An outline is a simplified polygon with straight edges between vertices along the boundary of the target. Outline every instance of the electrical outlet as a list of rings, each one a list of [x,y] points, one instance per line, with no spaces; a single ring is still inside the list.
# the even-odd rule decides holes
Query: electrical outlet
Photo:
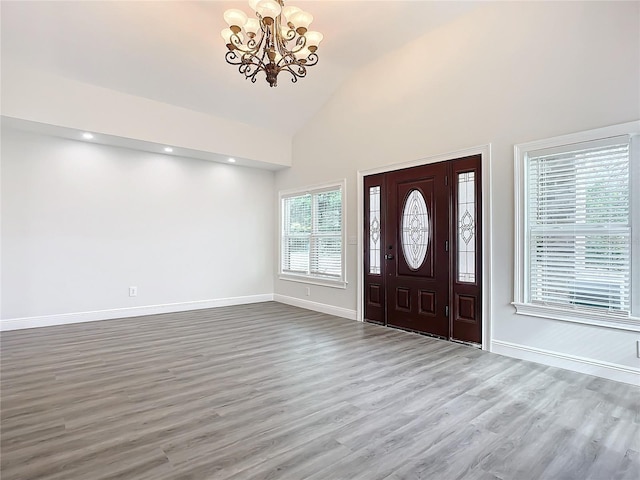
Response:
[[[130,286],[129,289],[129,295],[130,297],[134,297],[137,296],[137,287],[135,286]]]
[[[310,287],[306,287],[306,296],[310,296]]]

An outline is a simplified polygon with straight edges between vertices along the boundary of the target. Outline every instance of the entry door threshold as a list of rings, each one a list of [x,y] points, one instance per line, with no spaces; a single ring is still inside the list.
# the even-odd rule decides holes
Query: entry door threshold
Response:
[[[479,349],[482,349],[482,345],[474,342],[468,342],[451,338],[450,337],[449,341],[471,347]]]
[[[394,329],[406,332],[437,339],[446,341],[450,340],[446,337],[442,336],[412,329],[398,326],[387,323],[385,326]]]

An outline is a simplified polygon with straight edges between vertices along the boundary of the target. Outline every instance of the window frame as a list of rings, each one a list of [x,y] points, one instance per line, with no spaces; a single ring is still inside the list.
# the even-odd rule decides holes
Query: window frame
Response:
[[[640,190],[633,185],[640,185],[640,120],[521,144],[514,145],[514,227],[514,301],[512,302],[518,314],[640,332]],[[630,262],[631,274],[631,312],[629,316],[624,316],[591,310],[535,304],[528,302],[529,275],[528,250],[529,235],[527,214],[528,210],[527,195],[528,156],[529,152],[546,149],[559,149],[570,151],[575,144],[602,140],[628,135],[630,144],[629,154],[630,174],[629,178],[630,186],[631,258]],[[634,258],[636,265],[634,269]]]
[[[347,285],[346,276],[346,246],[347,242],[346,229],[346,178],[342,180],[307,186],[305,187],[279,191],[278,198],[279,226],[278,253],[278,278],[281,280],[345,289]],[[340,234],[341,244],[341,274],[339,278],[332,278],[314,274],[302,274],[283,271],[283,256],[285,233],[283,200],[286,198],[308,195],[312,195],[312,204],[313,202],[313,195],[335,190],[339,190],[341,194],[341,230]],[[309,234],[310,242],[313,237],[313,232]],[[311,221],[313,226],[313,217]]]

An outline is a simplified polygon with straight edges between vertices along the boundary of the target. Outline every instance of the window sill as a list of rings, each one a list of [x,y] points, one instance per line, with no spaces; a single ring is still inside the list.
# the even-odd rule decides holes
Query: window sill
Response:
[[[512,302],[517,314],[570,322],[636,332],[640,332],[640,318],[636,317],[618,317],[582,311],[577,311],[555,307],[515,302]]]
[[[327,279],[316,277],[305,276],[301,275],[283,274],[279,274],[279,278],[280,280],[296,282],[316,285],[328,287],[333,288],[346,289],[347,283],[346,281],[340,280]]]

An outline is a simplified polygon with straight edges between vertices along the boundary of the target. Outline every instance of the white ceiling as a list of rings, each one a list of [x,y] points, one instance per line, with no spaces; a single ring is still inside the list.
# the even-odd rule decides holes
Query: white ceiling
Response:
[[[325,38],[318,51],[320,60],[317,66],[309,69],[308,76],[294,84],[281,74],[277,88],[270,88],[261,76],[254,85],[224,61],[225,47],[219,33],[226,25],[221,17],[226,8],[235,7],[250,12],[246,1],[216,1],[202,2],[180,1],[107,1],[27,2],[2,0],[1,49],[3,71],[15,62],[107,88],[291,134],[295,133],[326,101],[351,72],[378,57],[387,53],[478,6],[478,2],[438,1],[295,1],[286,3],[301,6],[315,16],[313,28],[323,33]]]

